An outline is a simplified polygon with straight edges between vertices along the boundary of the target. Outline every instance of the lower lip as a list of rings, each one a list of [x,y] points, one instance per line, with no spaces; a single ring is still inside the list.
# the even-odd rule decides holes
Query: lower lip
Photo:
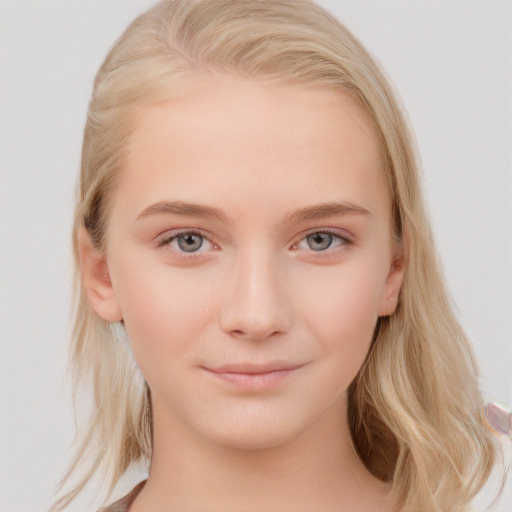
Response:
[[[263,391],[270,390],[279,386],[286,380],[288,376],[297,370],[299,368],[294,368],[290,369],[285,369],[256,374],[228,372],[217,372],[206,369],[210,374],[236,388],[245,391]]]

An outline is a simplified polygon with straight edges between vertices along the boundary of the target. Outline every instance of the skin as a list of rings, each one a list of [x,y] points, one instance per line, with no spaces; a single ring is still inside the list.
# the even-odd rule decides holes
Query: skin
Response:
[[[379,150],[371,124],[346,94],[325,88],[277,82],[255,82],[222,75],[199,79],[193,91],[168,103],[145,106],[138,113],[138,123],[128,145],[125,169],[111,206],[104,254],[93,249],[84,235],[81,248],[85,286],[95,311],[107,321],[124,321],[134,355],[151,389],[154,419],[154,450],[148,482],[130,512],[189,511],[391,511],[389,488],[371,476],[354,452],[346,419],[347,388],[364,362],[378,317],[393,314],[403,275],[402,257],[391,236],[390,203],[379,166]]]

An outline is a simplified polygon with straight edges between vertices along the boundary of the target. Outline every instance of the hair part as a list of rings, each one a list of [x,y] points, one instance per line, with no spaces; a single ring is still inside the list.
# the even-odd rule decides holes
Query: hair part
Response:
[[[149,389],[134,361],[122,328],[114,328],[94,314],[82,286],[79,241],[85,232],[96,249],[104,250],[109,207],[121,175],[129,138],[135,124],[137,107],[168,100],[185,93],[198,77],[211,72],[233,74],[252,80],[277,80],[326,86],[350,94],[371,120],[382,150],[382,170],[391,200],[394,235],[405,251],[406,270],[396,313],[380,319],[369,355],[349,390],[348,416],[355,447],[362,461],[376,477],[392,485],[398,511],[462,512],[486,481],[497,458],[497,443],[484,424],[481,413],[483,401],[477,383],[477,370],[470,346],[453,312],[441,274],[422,197],[419,166],[413,139],[390,85],[363,46],[333,16],[309,0],[164,0],[137,18],[115,44],[96,76],[85,129],[73,235],[76,275],[74,329],[70,355],[76,390],[80,383],[93,383],[94,412],[82,435],[63,484],[82,467],[83,477],[54,507],[59,511],[72,501],[97,471],[105,475],[111,491],[122,474],[134,462],[148,463],[151,456],[151,418]]]

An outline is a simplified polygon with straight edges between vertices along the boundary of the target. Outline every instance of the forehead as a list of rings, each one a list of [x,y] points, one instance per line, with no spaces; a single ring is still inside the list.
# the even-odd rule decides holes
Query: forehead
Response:
[[[216,123],[216,128],[227,127],[231,128],[236,123],[247,129],[267,124],[269,136],[272,131],[280,130],[281,137],[287,133],[297,134],[301,128],[310,130],[310,136],[316,128],[328,128],[343,122],[349,122],[372,144],[378,140],[373,123],[357,97],[349,91],[325,85],[277,79],[249,79],[233,75],[213,72],[185,78],[181,87],[176,88],[176,97],[167,101],[163,100],[156,103],[148,102],[137,107],[135,116],[139,121],[138,134],[156,121],[160,122],[167,118],[169,128],[178,124],[184,128],[194,125],[203,127],[208,126],[207,122]],[[211,141],[215,140],[215,132],[210,132]],[[275,123],[280,120],[285,122],[281,125]]]
[[[127,146],[127,155],[120,184],[121,191],[128,182],[138,193],[134,200],[141,202],[145,193],[154,199],[166,189],[174,193],[193,194],[200,199],[207,198],[229,184],[231,194],[243,195],[265,189],[272,196],[284,188],[300,197],[306,192],[311,196],[324,194],[326,189],[350,189],[360,177],[373,182],[382,181],[378,141],[372,123],[355,100],[346,93],[326,87],[293,83],[247,80],[230,76],[216,76],[197,81],[191,90],[174,100],[137,107],[135,126]]]

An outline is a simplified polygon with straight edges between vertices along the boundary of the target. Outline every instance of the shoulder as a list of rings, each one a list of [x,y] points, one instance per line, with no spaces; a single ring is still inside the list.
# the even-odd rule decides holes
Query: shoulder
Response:
[[[146,482],[142,481],[135,487],[132,490],[129,494],[112,504],[102,508],[97,512],[128,512],[130,506],[143,488]]]

